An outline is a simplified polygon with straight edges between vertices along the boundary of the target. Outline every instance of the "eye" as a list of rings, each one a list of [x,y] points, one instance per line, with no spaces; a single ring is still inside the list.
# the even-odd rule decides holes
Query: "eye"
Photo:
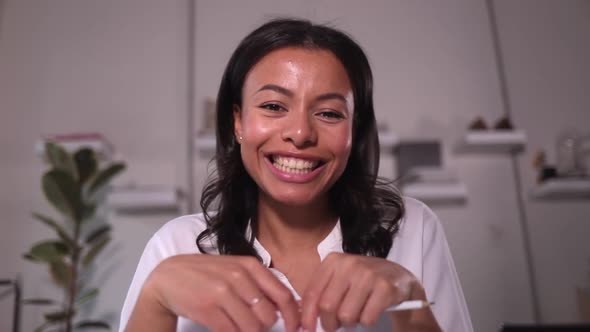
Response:
[[[333,111],[325,111],[317,113],[319,116],[327,120],[333,121],[343,119],[345,118],[341,113]]]
[[[281,105],[274,103],[268,103],[260,106],[261,108],[269,110],[273,112],[275,112],[284,111],[285,109]]]

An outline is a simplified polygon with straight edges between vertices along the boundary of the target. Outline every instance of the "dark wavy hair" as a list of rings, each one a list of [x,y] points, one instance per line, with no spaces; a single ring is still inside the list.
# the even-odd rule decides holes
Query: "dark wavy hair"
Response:
[[[211,175],[203,191],[200,203],[208,228],[197,236],[197,246],[201,252],[208,252],[211,248],[206,245],[206,240],[213,237],[216,241],[216,249],[223,255],[248,255],[260,258],[252,245],[257,229],[257,211],[258,187],[244,167],[234,132],[234,105],[242,105],[242,89],[246,76],[254,65],[270,52],[287,47],[297,47],[314,50],[326,50],[332,52],[340,61],[345,68],[352,86],[354,99],[353,138],[350,156],[345,171],[329,191],[331,205],[339,215],[343,239],[343,251],[349,253],[386,257],[393,243],[393,238],[399,227],[399,222],[404,214],[404,206],[402,198],[391,182],[379,179],[377,175],[379,163],[379,144],[372,99],[373,79],[368,59],[358,44],[344,33],[323,25],[317,25],[305,20],[280,18],[267,22],[244,38],[232,55],[223,75],[217,99],[216,139],[217,145],[215,158],[216,169]],[[245,233],[250,222],[252,231],[250,236]]]

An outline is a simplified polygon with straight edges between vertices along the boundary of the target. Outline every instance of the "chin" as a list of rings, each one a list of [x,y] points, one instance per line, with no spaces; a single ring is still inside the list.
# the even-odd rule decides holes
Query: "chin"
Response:
[[[283,194],[279,194],[271,195],[272,199],[278,203],[283,204],[287,206],[298,207],[303,207],[308,206],[318,201],[318,196],[303,193],[293,194],[287,194],[281,193]]]

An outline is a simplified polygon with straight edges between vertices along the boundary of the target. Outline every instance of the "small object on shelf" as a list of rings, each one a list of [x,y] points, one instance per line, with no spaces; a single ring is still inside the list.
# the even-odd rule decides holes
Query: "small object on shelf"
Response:
[[[585,171],[579,147],[583,137],[577,130],[573,129],[563,130],[558,136],[556,143],[556,149],[557,171],[560,176],[579,176],[584,175]]]
[[[553,178],[557,178],[558,176],[556,168],[551,166],[545,166],[541,168],[538,179],[538,183],[541,183]]]
[[[164,212],[179,212],[182,195],[180,190],[174,187],[153,185],[130,185],[128,186],[113,187],[108,196],[108,205],[120,212],[134,213],[159,211]]]
[[[537,183],[541,183],[549,179],[554,178],[558,176],[556,168],[550,165],[547,165],[546,160],[546,155],[544,150],[540,150],[533,156],[533,167],[537,170],[538,174],[537,179]]]
[[[590,178],[561,178],[557,177],[545,181],[541,184],[533,191],[534,198],[547,199],[555,198],[553,199],[584,198],[590,198]]]
[[[458,147],[458,152],[520,152],[524,149],[527,139],[526,133],[521,130],[507,130],[505,131],[491,131],[487,132],[479,131],[471,131],[466,134]]]
[[[408,175],[413,171],[426,168],[433,169],[441,169],[442,161],[441,142],[437,140],[405,140],[400,142],[395,148],[397,172],[400,176],[404,177]]]
[[[45,144],[48,140],[59,144],[69,152],[72,153],[84,147],[88,147],[95,151],[99,160],[111,160],[114,153],[114,146],[101,134],[92,132],[90,133],[74,133],[68,134],[46,135],[36,142],[35,147],[35,151],[38,156],[43,157],[45,154]]]
[[[501,130],[513,130],[515,129],[509,117],[510,116],[504,116],[498,120],[494,126],[494,129]]]
[[[488,127],[484,120],[481,116],[479,116],[468,126],[469,130],[487,130],[488,128]]]

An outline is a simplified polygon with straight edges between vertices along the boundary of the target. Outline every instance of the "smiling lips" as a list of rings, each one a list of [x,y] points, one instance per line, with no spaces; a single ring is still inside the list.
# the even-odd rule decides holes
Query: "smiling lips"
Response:
[[[283,181],[295,183],[305,183],[311,181],[318,175],[325,164],[322,160],[313,158],[297,158],[292,156],[288,156],[276,154],[266,156],[267,164],[272,172],[276,176]]]
[[[309,173],[320,163],[319,160],[309,160],[290,157],[278,156],[273,156],[271,157],[273,164],[273,166],[284,172],[296,174],[304,174]]]

